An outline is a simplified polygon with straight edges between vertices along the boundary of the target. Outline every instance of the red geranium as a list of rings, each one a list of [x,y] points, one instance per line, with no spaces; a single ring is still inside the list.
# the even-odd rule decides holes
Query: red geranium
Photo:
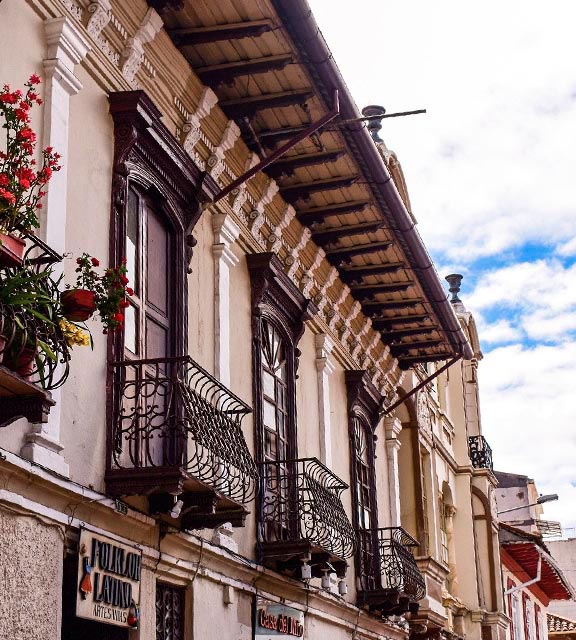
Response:
[[[43,186],[51,179],[53,172],[60,170],[59,157],[50,146],[42,152],[42,161],[38,162],[39,168],[37,172],[32,168],[36,166],[36,132],[29,126],[31,109],[36,104],[41,104],[36,87],[40,82],[40,78],[33,73],[25,85],[25,92],[18,90],[12,91],[8,84],[0,88],[0,121],[4,121],[0,127],[6,131],[5,151],[0,152],[0,185],[3,189],[0,199],[0,231],[5,233],[29,231],[39,226],[37,212],[42,206],[39,200],[46,194]]]

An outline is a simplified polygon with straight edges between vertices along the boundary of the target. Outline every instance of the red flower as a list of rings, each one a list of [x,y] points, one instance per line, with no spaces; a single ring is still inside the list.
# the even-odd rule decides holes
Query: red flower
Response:
[[[14,205],[16,201],[15,195],[11,193],[11,192],[4,189],[0,188],[0,198],[1,198],[9,202],[9,204]]]
[[[77,264],[80,265],[83,263],[83,259],[81,258],[77,258],[76,261]]]
[[[45,148],[45,153],[50,154],[52,153],[53,149],[53,147],[49,146]]]
[[[43,208],[43,204],[42,203],[38,203],[37,205],[36,203],[36,207],[37,209],[41,209]]]
[[[36,102],[38,105],[42,105],[43,104],[43,100],[39,98],[36,101]]]
[[[33,130],[28,127],[25,127],[18,132],[17,137],[19,139],[23,140],[27,140],[33,143],[36,139],[36,135]]]
[[[99,266],[100,264],[99,260],[96,258],[92,257],[91,260],[92,265],[95,266]]]
[[[25,111],[27,111],[30,109],[30,105],[29,103],[25,101],[21,101],[19,105],[19,108]]]
[[[38,96],[35,92],[30,91],[28,94],[28,99],[31,100],[35,100],[39,97]]]
[[[9,182],[8,176],[4,173],[0,174],[0,187],[3,187],[8,186]]]
[[[120,278],[119,278],[123,285],[124,285],[128,284],[129,280],[125,275],[120,275]]]
[[[117,321],[119,324],[123,323],[124,319],[124,314],[121,312],[119,312],[113,315],[113,319]]]
[[[30,187],[30,182],[24,178],[21,178],[19,181],[19,185],[24,189],[29,189]]]
[[[27,112],[20,108],[14,111],[14,114],[17,120],[27,123],[31,120],[30,119]]]
[[[134,294],[134,290],[132,288],[128,287],[126,289],[126,294],[129,296],[133,296]]]
[[[126,300],[125,299],[120,301],[120,307],[122,308],[126,308],[130,306],[130,303]]]
[[[6,104],[14,104],[18,101],[18,97],[13,93],[8,92],[10,91],[5,91],[4,93],[0,94],[0,101],[1,101]]]
[[[36,84],[40,84],[41,82],[41,78],[36,74],[32,74],[29,79],[29,83],[34,85]]]
[[[42,169],[38,174],[38,178],[41,183],[44,184],[48,182],[52,176],[52,168],[48,166]]]

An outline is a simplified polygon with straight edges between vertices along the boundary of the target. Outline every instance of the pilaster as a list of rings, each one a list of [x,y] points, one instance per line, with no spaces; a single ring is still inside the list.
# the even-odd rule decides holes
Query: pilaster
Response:
[[[44,111],[42,147],[52,146],[62,157],[62,169],[54,175],[47,188],[40,233],[50,247],[59,253],[64,253],[67,218],[68,140],[69,126],[69,99],[82,89],[82,85],[74,73],[74,69],[86,56],[90,48],[89,42],[74,23],[65,17],[45,20],[47,55],[44,61]],[[30,431],[25,437],[25,443],[21,451],[22,456],[65,476],[69,476],[69,468],[62,454],[63,447],[60,442],[61,400],[61,389],[52,391],[52,396],[56,403],[52,409],[47,423],[32,425]]]
[[[232,246],[239,236],[240,229],[227,214],[215,213],[212,217],[212,224],[214,235],[214,241],[212,248],[214,263],[214,349],[215,376],[226,386],[230,386],[231,369],[230,356],[230,268],[238,264],[238,259],[232,250]]]
[[[330,469],[332,465],[331,436],[331,420],[330,393],[329,382],[331,373],[334,371],[334,365],[330,357],[334,344],[332,340],[325,334],[315,334],[316,360],[318,391],[319,417],[320,459]]]
[[[398,453],[401,443],[399,439],[399,435],[402,428],[401,421],[395,417],[389,416],[384,419],[384,424],[388,474],[391,526],[401,526],[400,515],[400,501],[399,470]]]

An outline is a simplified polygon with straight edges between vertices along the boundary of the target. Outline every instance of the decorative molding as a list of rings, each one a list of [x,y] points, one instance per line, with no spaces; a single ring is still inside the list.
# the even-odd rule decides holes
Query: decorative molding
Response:
[[[72,0],[61,0],[62,3],[75,18],[81,22],[83,14],[83,9]]]
[[[354,344],[351,355],[355,361],[363,348],[362,340],[368,333],[371,327],[372,322],[370,318],[365,318],[363,326],[360,332],[354,336]]]
[[[232,148],[240,137],[241,132],[239,127],[233,120],[229,120],[222,136],[220,143],[211,156],[208,158],[207,163],[211,176],[217,181],[225,169],[225,153]]]
[[[269,204],[277,193],[279,189],[277,183],[273,180],[269,180],[261,198],[255,205],[254,209],[248,214],[248,217],[251,222],[250,226],[250,230],[254,238],[260,243],[262,242],[260,235],[260,230],[266,221],[265,210],[265,206]]]
[[[426,391],[422,390],[417,394],[416,409],[418,426],[426,431],[430,432],[432,428],[432,419]]]
[[[360,303],[356,299],[352,305],[351,309],[346,317],[343,321],[343,325],[340,337],[341,340],[344,345],[348,345],[347,344],[348,339],[352,332],[352,324],[359,314],[362,308]]]
[[[382,397],[378,390],[372,383],[367,371],[363,370],[346,370],[345,375],[348,404],[349,417],[360,417],[371,429],[374,433],[378,424],[380,418],[379,413],[382,403]]]
[[[218,99],[215,93],[207,86],[201,96],[196,111],[192,114],[188,114],[182,104],[178,99],[177,106],[186,119],[186,121],[182,128],[182,135],[181,142],[185,150],[194,160],[203,171],[205,168],[205,163],[195,147],[203,137],[201,127],[202,120],[208,117],[213,108],[217,104]]]
[[[289,204],[287,204],[281,219],[271,235],[268,237],[269,251],[277,254],[283,244],[282,237],[283,232],[290,224],[295,217],[296,212],[293,206]]]
[[[313,275],[325,258],[325,252],[321,247],[317,247],[314,259],[312,263],[301,278],[301,282],[303,294],[307,297],[309,297],[312,290],[316,284]]]
[[[344,301],[350,293],[350,288],[344,284],[338,298],[334,304],[329,312],[332,311],[333,315],[331,314],[329,318],[329,328],[334,331],[338,322],[341,318],[340,312],[339,310]]]
[[[297,243],[289,252],[289,254],[284,263],[288,266],[287,273],[288,277],[292,279],[294,278],[300,264],[299,257],[300,252],[302,251],[310,239],[312,234],[309,228],[302,226],[299,239]]]
[[[96,41],[98,41],[103,30],[109,23],[112,17],[111,13],[112,7],[110,0],[96,0],[88,5],[88,14],[90,15],[86,27],[88,34]]]
[[[338,276],[338,271],[335,267],[331,266],[326,281],[322,285],[319,291],[314,298],[314,301],[317,305],[320,313],[324,315],[324,309],[329,302],[329,299],[327,294],[328,290],[332,287]]]
[[[136,75],[143,63],[144,59],[144,44],[152,42],[163,26],[163,21],[159,14],[152,8],[149,8],[139,28],[133,37],[128,39],[121,54],[121,58],[123,61],[121,69],[122,73],[128,82],[134,84]]]

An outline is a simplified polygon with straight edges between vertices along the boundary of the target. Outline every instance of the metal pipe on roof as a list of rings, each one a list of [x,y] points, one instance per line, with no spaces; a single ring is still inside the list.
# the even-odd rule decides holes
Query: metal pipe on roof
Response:
[[[474,354],[443,288],[436,270],[411,217],[406,208],[368,131],[362,123],[352,123],[342,132],[357,162],[369,177],[370,187],[383,211],[388,214],[387,222],[417,275],[422,287],[450,340],[455,353],[462,355],[466,359],[472,359]],[[314,81],[318,83],[322,98],[326,104],[330,103],[332,92],[337,88],[340,98],[340,114],[343,119],[357,119],[362,115],[359,111],[324,39],[307,0],[271,0],[291,38],[298,47]]]

